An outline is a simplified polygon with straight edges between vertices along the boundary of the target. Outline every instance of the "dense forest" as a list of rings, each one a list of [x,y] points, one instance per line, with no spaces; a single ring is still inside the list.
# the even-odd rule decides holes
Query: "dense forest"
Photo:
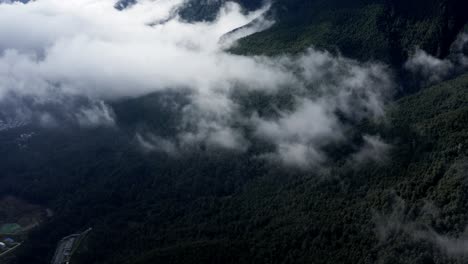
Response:
[[[41,154],[47,158],[16,169],[14,177],[3,176],[2,191],[51,205],[58,215],[32,234],[30,240],[18,262],[47,263],[57,241],[66,234],[91,226],[95,228],[75,260],[79,263],[307,263],[435,263],[464,262],[463,252],[453,253],[437,237],[447,237],[447,243],[460,243],[466,223],[466,145],[468,141],[465,123],[468,117],[468,76],[465,75],[400,100],[390,107],[391,127],[378,128],[363,122],[360,129],[382,129],[393,147],[388,163],[371,162],[355,167],[339,160],[332,171],[325,173],[284,170],[252,159],[247,155],[199,152],[182,160],[172,160],[163,156],[146,156],[105,139],[113,131],[83,131],[80,136],[72,139],[67,135],[55,136],[57,148]],[[31,160],[23,151],[21,157]]]
[[[402,64],[413,51],[416,46],[440,57],[448,56],[450,46],[460,30],[468,22],[465,12],[468,8],[466,1],[445,1],[435,0],[427,1],[371,0],[349,1],[336,0],[332,1],[274,1],[276,25],[268,30],[257,33],[241,41],[239,46],[233,51],[250,54],[274,54],[286,52],[298,52],[312,45],[330,50],[337,50],[346,56],[367,60],[382,60],[397,66]]]
[[[466,237],[468,197],[468,73],[447,75],[447,79],[426,87],[423,83],[406,82],[403,64],[418,46],[440,60],[449,56],[451,46],[468,22],[468,2],[461,0],[352,0],[275,0],[268,14],[276,23],[270,28],[242,39],[229,51],[235,54],[277,56],[281,54],[300,54],[312,46],[363,61],[382,61],[388,64],[402,91],[385,107],[385,115],[377,119],[367,118],[349,122],[348,134],[351,142],[335,142],[324,147],[331,159],[325,168],[302,169],[286,167],[257,157],[273,146],[259,139],[251,139],[251,147],[245,152],[213,148],[202,144],[181,155],[172,156],[162,152],[146,152],[137,147],[138,134],[150,130],[167,137],[176,133],[181,116],[164,102],[174,101],[183,108],[188,98],[185,94],[157,92],[141,97],[116,100],[109,103],[115,112],[117,127],[84,128],[72,123],[61,129],[37,127],[33,124],[0,131],[0,196],[12,195],[52,209],[55,215],[31,232],[11,263],[50,263],[57,243],[62,237],[93,227],[92,231],[74,255],[72,263],[122,263],[129,264],[164,263],[333,263],[467,263]],[[268,115],[278,105],[286,108],[293,96],[281,93],[274,98],[249,92],[236,99],[244,111],[258,110],[259,115]],[[222,1],[192,1],[179,11],[182,18],[191,22],[215,19]],[[388,145],[388,154],[359,162],[349,158],[364,143],[361,134],[378,134]],[[246,11],[261,8],[263,1],[238,0]],[[117,7],[124,9],[135,1],[122,1]],[[17,135],[30,135],[26,147]]]

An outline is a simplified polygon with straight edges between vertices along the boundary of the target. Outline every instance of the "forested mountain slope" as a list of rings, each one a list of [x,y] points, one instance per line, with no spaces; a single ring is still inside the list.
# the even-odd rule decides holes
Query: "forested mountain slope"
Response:
[[[277,23],[270,29],[250,36],[240,42],[240,46],[233,51],[251,54],[275,54],[287,52],[298,52],[312,45],[330,50],[336,49],[346,56],[362,59],[376,59],[386,61],[398,66],[405,61],[408,55],[413,52],[416,46],[436,56],[443,57],[448,54],[450,45],[460,30],[468,21],[464,10],[468,10],[468,2],[460,0],[437,0],[423,1],[413,0],[407,1],[391,0],[387,1],[373,0],[359,0],[345,1],[341,0],[325,1],[320,0],[306,1],[299,0],[289,1],[275,0],[273,4],[273,16]]]
[[[134,227],[139,235],[145,234],[145,241],[156,243],[138,254],[136,263],[312,263],[464,263],[465,250],[453,251],[451,247],[464,241],[463,233],[466,226],[468,216],[465,211],[468,200],[466,194],[466,177],[468,134],[466,123],[468,119],[468,74],[436,86],[397,102],[389,117],[394,127],[387,130],[386,135],[393,144],[388,164],[369,163],[350,170],[347,164],[335,167],[331,178],[317,178],[310,174],[293,173],[271,168],[259,171],[255,179],[228,196],[199,198],[164,224],[165,228],[161,232],[148,230],[144,222]]]
[[[74,263],[376,263],[464,263],[463,250],[451,252],[450,245],[463,242],[463,231],[467,222],[466,171],[468,135],[466,124],[468,120],[468,74],[435,86],[396,102],[389,111],[388,123],[377,126],[363,123],[361,129],[370,131],[379,129],[392,147],[386,163],[370,162],[356,166],[341,161],[328,173],[294,171],[281,169],[243,155],[232,153],[202,154],[177,160],[157,155],[145,156],[107,140],[112,131],[84,133],[72,140],[67,136],[61,147],[42,154],[46,159],[16,172],[15,178],[1,177],[2,191],[49,203],[58,215],[46,225],[34,232],[19,259],[20,263],[46,263],[57,241],[62,236],[88,226],[95,228],[85,245],[78,253]],[[40,181],[34,181],[34,173],[49,171]],[[22,157],[29,158],[23,151]],[[83,145],[84,138],[89,145]]]
[[[401,0],[276,0],[269,1],[259,0],[235,0],[248,12],[259,8],[268,3],[272,5],[268,17],[275,22],[274,26],[267,30],[251,35],[240,41],[239,45],[231,50],[235,53],[272,55],[301,52],[311,46],[332,51],[337,51],[348,57],[364,60],[377,60],[384,61],[398,67],[414,52],[416,46],[441,59],[449,54],[450,46],[460,31],[468,22],[465,10],[468,10],[468,2],[461,0],[411,0],[407,1]],[[225,4],[226,0],[190,0],[179,12],[182,18],[188,21],[211,21],[216,19],[219,8]],[[124,6],[135,1],[123,1]]]
[[[72,264],[233,263],[418,263],[422,264],[467,263],[468,252],[466,248],[468,219],[468,125],[468,73],[452,79],[427,87],[402,87],[415,92],[410,95],[402,94],[397,101],[387,100],[381,116],[352,119],[338,108],[331,114],[343,124],[346,141],[327,144],[323,147],[330,158],[325,165],[312,167],[291,167],[264,157],[276,147],[258,136],[243,118],[234,125],[250,137],[244,151],[211,147],[203,142],[189,147],[182,154],[171,150],[172,145],[161,139],[176,138],[194,92],[160,90],[143,96],[125,97],[107,102],[116,124],[105,126],[82,126],[66,119],[60,128],[26,123],[0,130],[0,196],[11,195],[52,210],[53,215],[30,233],[9,264],[49,264],[57,244],[63,237],[93,227],[92,231],[73,256]],[[358,72],[353,80],[359,86],[363,65],[369,65],[368,60],[383,61],[393,66],[393,71],[379,63],[370,68],[379,73],[397,72],[415,48],[419,47],[440,58],[446,57],[456,36],[467,22],[468,2],[461,0],[387,0],[274,0],[268,16],[277,23],[269,29],[244,38],[230,52],[245,55],[300,54],[311,46],[340,53],[366,62],[333,57],[323,68],[333,65],[345,76],[350,68]],[[305,87],[290,87],[288,82],[277,94],[246,90],[229,96],[239,113],[248,113],[248,121],[285,116],[300,95],[304,101],[315,99],[312,95],[327,92],[314,89],[324,83],[333,89],[342,84],[334,71],[325,71],[323,78]],[[216,13],[223,1],[193,1],[179,11],[183,19],[190,22],[216,19]],[[256,62],[273,58],[269,64],[295,61],[293,57],[256,57]],[[248,10],[254,10],[263,5],[261,1],[237,0]],[[121,1],[117,8],[123,11],[136,1]],[[170,151],[154,151],[154,141]],[[327,62],[329,53],[312,53]],[[367,147],[364,135],[375,135]],[[351,97],[366,97],[366,93],[354,93]],[[63,109],[53,104],[51,112]],[[236,61],[246,57],[236,56]]]

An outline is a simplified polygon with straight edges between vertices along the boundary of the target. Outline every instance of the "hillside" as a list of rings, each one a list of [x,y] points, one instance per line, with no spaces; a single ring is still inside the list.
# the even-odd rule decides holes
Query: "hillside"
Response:
[[[287,263],[448,263],[464,263],[463,252],[450,252],[447,245],[440,244],[435,240],[436,236],[447,236],[447,243],[457,243],[457,239],[463,232],[468,220],[465,210],[468,200],[465,192],[468,133],[465,124],[468,118],[468,74],[456,79],[433,87],[397,102],[390,118],[395,127],[388,131],[388,138],[394,142],[390,157],[391,163],[383,165],[369,164],[351,171],[345,166],[334,168],[335,177],[318,179],[309,174],[293,174],[270,168],[256,175],[255,179],[230,195],[201,197],[186,205],[167,222],[163,220],[164,230],[150,232],[147,228],[149,222],[139,224],[135,223],[136,233],[144,236],[147,243],[156,243],[151,246],[147,245],[135,253],[138,261],[129,263]],[[132,241],[130,232],[127,238],[128,247],[142,238]],[[147,211],[158,210],[159,206],[153,205]]]
[[[8,201],[9,210],[0,210],[0,223],[16,223],[32,227],[20,237],[22,243],[9,258],[7,264],[49,264],[61,238],[93,228],[74,252],[71,264],[179,264],[298,263],[435,264],[468,262],[468,212],[468,73],[421,88],[401,81],[398,74],[409,55],[418,47],[439,58],[446,58],[451,44],[468,22],[468,1],[461,0],[274,0],[268,14],[277,24],[266,30],[241,39],[238,45],[227,51],[203,49],[210,32],[223,1],[192,0],[179,11],[184,23],[170,20],[168,28],[155,26],[152,12],[125,13],[136,1],[122,0],[114,7],[102,0],[95,2],[110,7],[109,13],[95,4],[83,14],[65,5],[53,6],[80,15],[77,20],[63,16],[80,35],[69,38],[68,30],[52,42],[55,31],[43,39],[48,49],[34,47],[24,54],[0,49],[0,81],[7,80],[0,88],[19,84],[19,90],[48,88],[53,92],[44,98],[34,93],[23,98],[8,90],[0,96],[0,201]],[[300,156],[302,148],[284,148],[289,142],[316,152],[305,156],[311,164],[290,165],[278,156]],[[217,131],[215,139],[232,146],[241,134],[240,149],[211,145],[206,134]],[[248,12],[262,6],[261,0],[237,0]],[[55,9],[41,6],[33,17],[53,17]],[[103,12],[95,26],[89,15],[92,8]],[[451,62],[430,57],[428,61],[442,68]],[[33,117],[29,123],[9,117],[29,114]],[[136,26],[128,14],[138,14],[145,18]],[[159,6],[146,0],[146,6],[157,15]],[[184,145],[181,138],[196,142]],[[0,36],[11,31],[0,28]],[[116,19],[103,19],[106,14]],[[200,25],[196,21],[213,22]],[[198,35],[186,39],[182,35]]]
[[[127,241],[122,250],[139,241],[141,237],[131,240],[132,234],[143,235],[148,244],[135,253],[138,261],[129,263],[287,263],[375,263],[423,263],[433,258],[434,263],[463,262],[456,253],[447,257],[444,246],[433,241],[431,235],[418,237],[417,233],[434,231],[441,236],[446,235],[454,240],[463,233],[468,217],[464,210],[468,202],[465,191],[468,132],[465,123],[468,117],[468,74],[456,79],[430,88],[410,97],[398,101],[391,114],[390,120],[395,127],[389,130],[387,136],[394,144],[389,164],[384,165],[368,164],[351,171],[345,166],[335,168],[336,177],[318,179],[309,174],[291,173],[271,168],[257,172],[256,177],[242,188],[226,196],[210,195],[196,199],[185,205],[169,219],[161,219],[161,213],[145,220],[150,222],[136,223],[128,235],[121,234]],[[148,231],[152,221],[162,221],[164,229]],[[148,213],[162,208],[157,202],[144,210]],[[118,228],[113,221],[106,223],[111,230]],[[96,248],[100,243],[97,233],[92,248]],[[385,229],[385,237],[379,239],[381,228]],[[405,225],[411,226],[415,230],[408,230]],[[250,174],[244,168],[241,174]]]
[[[361,129],[371,131],[379,128],[392,147],[388,163],[381,164],[372,162],[350,168],[348,163],[337,162],[331,177],[314,172],[286,171],[243,155],[233,153],[203,154],[176,160],[155,154],[144,156],[126,147],[105,140],[111,131],[84,133],[72,140],[67,135],[64,142],[53,144],[61,147],[41,154],[46,158],[16,172],[14,178],[1,177],[2,190],[52,205],[57,217],[33,233],[20,258],[18,263],[46,263],[60,237],[86,227],[95,227],[87,243],[77,255],[76,263],[308,263],[375,263],[428,263],[464,262],[458,255],[447,256],[446,249],[435,240],[436,235],[455,239],[462,234],[467,222],[465,184],[468,135],[465,124],[468,117],[468,74],[427,89],[397,102],[391,109],[389,119],[391,126],[378,127],[363,123]],[[40,170],[48,170],[47,177],[39,181],[31,181]]]
[[[299,52],[312,45],[320,48],[339,51],[346,56],[367,60],[382,60],[397,66],[401,65],[416,46],[438,57],[445,57],[448,53],[451,44],[460,30],[468,21],[464,11],[468,9],[468,2],[460,0],[403,1],[395,0],[386,1],[372,0],[362,0],[344,1],[340,0],[328,1],[315,0],[311,1],[286,1],[278,0],[273,2],[273,11],[272,15],[277,23],[270,29],[250,36],[241,41],[239,47],[235,48],[233,52],[252,54],[275,54],[287,52]]]

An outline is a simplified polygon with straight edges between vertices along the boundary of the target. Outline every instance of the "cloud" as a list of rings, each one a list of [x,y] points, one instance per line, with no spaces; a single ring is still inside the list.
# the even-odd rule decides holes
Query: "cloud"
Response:
[[[392,146],[384,142],[381,138],[377,136],[367,135],[363,135],[364,144],[358,152],[354,153],[351,160],[355,163],[359,164],[366,161],[373,161],[381,163],[387,162],[388,157],[387,155]]]
[[[425,218],[429,224],[433,220],[440,218],[440,210],[430,202],[426,201],[418,207],[410,209],[405,201],[395,193],[391,193],[391,205],[389,213],[374,213],[375,230],[378,240],[382,243],[386,243],[393,240],[396,235],[406,235],[412,240],[418,242],[428,242],[435,246],[448,257],[468,257],[468,228],[461,234],[451,236],[438,233],[428,224],[423,222]],[[414,216],[414,211],[419,212],[419,216]],[[395,239],[402,241],[401,237]]]
[[[20,108],[24,116],[45,126],[58,125],[62,120],[74,121],[82,127],[108,126],[119,122],[109,105],[113,102],[147,95],[156,92],[184,91],[191,101],[182,108],[177,130],[172,138],[137,133],[137,141],[148,150],[161,149],[170,152],[179,151],[189,145],[197,144],[246,152],[257,138],[268,139],[277,150],[265,154],[292,165],[306,167],[324,162],[327,158],[322,149],[325,144],[347,138],[344,132],[347,126],[341,119],[357,121],[367,118],[377,118],[383,115],[385,103],[392,89],[391,75],[386,67],[378,64],[361,63],[310,48],[304,55],[269,57],[258,56],[249,57],[230,54],[224,50],[234,44],[237,39],[271,26],[273,22],[262,17],[270,6],[248,13],[243,12],[239,5],[229,2],[224,5],[214,21],[191,23],[181,20],[176,11],[185,4],[185,0],[142,0],[123,8],[114,8],[117,2],[105,0],[37,0],[26,4],[18,2],[0,4],[0,35],[3,40],[0,44],[0,103],[12,102],[4,113],[9,116]],[[280,104],[268,117],[253,111],[242,112],[244,105],[234,95],[240,90],[248,94],[255,91],[275,96],[286,91],[294,100],[290,108]],[[271,106],[275,103],[267,100],[263,103]],[[254,132],[252,137],[246,130]]]
[[[75,115],[76,118],[79,124],[84,127],[109,126],[115,126],[115,115],[112,109],[107,106],[102,100],[96,104],[79,109]]]
[[[154,151],[168,154],[172,156],[177,156],[179,151],[177,146],[170,140],[160,137],[149,132],[148,132],[144,134],[138,133],[136,135],[136,139],[139,144],[144,151],[149,152],[154,152]]]
[[[176,18],[159,25],[148,26],[151,22],[164,18],[170,11],[184,2],[179,0],[142,1],[131,8],[121,12],[112,8],[112,2],[104,0],[99,1],[73,0],[65,2],[56,0],[42,0],[24,4],[0,4],[0,35],[5,39],[0,46],[3,55],[1,61],[2,75],[10,84],[1,86],[2,94],[10,90],[23,94],[46,95],[50,84],[60,84],[60,91],[75,94],[83,94],[108,99],[124,96],[138,96],[157,90],[175,88],[182,86],[197,89],[213,89],[217,87],[229,87],[231,82],[238,81],[273,86],[281,76],[270,79],[270,74],[275,73],[275,69],[251,59],[227,55],[221,51],[218,41],[225,33],[249,23],[261,14],[257,13],[243,16],[238,5],[230,4],[223,9],[218,19],[212,23],[185,23]],[[245,74],[245,70],[255,71],[258,75]],[[18,80],[22,81],[21,87],[14,83]]]
[[[420,49],[416,49],[416,52],[412,56],[405,64],[405,68],[415,74],[419,75],[423,78],[425,83],[430,84],[436,83],[441,81],[449,75],[453,71],[454,65],[450,60],[442,60],[435,57],[431,55]]]
[[[277,60],[279,64],[283,63],[288,68],[295,72],[297,80],[296,86],[303,87],[304,90],[296,92],[295,105],[292,109],[278,111],[278,117],[272,118],[265,118],[253,116],[252,120],[256,129],[256,137],[268,139],[276,145],[277,151],[269,156],[280,160],[289,165],[293,165],[305,168],[327,162],[328,158],[322,149],[331,143],[349,140],[346,132],[348,128],[343,118],[353,122],[358,122],[365,118],[376,119],[384,117],[384,107],[385,103],[392,93],[393,83],[387,68],[378,64],[361,64],[355,61],[339,57],[334,57],[329,53],[309,49],[306,53],[294,59],[283,57]],[[363,150],[354,156],[362,160],[368,157],[367,152],[373,152],[377,155],[380,151],[384,151],[384,145],[372,137],[366,136],[364,138],[366,143]]]
[[[279,119],[268,120],[255,117],[254,121],[256,125],[256,133],[258,137],[265,138],[275,143],[277,147],[277,155],[279,159],[289,165],[294,165],[302,167],[306,167],[310,164],[316,164],[323,161],[324,157],[319,148],[329,142],[343,137],[337,117],[328,108],[325,101],[312,101],[307,99],[301,101],[296,109],[289,113],[280,113]]]
[[[451,57],[455,62],[455,64],[462,68],[462,70],[467,68],[468,66],[468,31],[466,30],[459,34],[459,35],[453,44],[451,48]]]
[[[405,64],[404,67],[418,78],[422,80],[421,83],[424,85],[429,85],[437,83],[463,71],[468,69],[468,59],[467,55],[468,37],[468,32],[461,32],[451,47],[449,56],[444,59],[440,59],[429,54],[423,50],[417,48],[414,53]]]

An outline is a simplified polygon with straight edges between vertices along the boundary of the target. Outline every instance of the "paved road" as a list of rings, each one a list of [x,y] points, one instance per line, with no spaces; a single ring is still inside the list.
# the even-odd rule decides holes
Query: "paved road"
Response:
[[[3,255],[4,256],[10,253],[14,250],[18,248],[20,245],[21,247],[21,243],[18,244],[4,252],[0,254],[0,259]]]
[[[58,245],[55,252],[54,256],[52,260],[52,264],[69,264],[72,256],[74,252],[78,247],[80,243],[84,238],[91,230],[92,229],[89,229],[84,232],[80,234],[74,234],[66,237],[61,240]]]
[[[53,259],[52,264],[66,264],[70,262],[71,254],[74,247],[75,243],[78,239],[80,235],[81,234],[76,234],[64,238],[60,241],[58,245]]]

